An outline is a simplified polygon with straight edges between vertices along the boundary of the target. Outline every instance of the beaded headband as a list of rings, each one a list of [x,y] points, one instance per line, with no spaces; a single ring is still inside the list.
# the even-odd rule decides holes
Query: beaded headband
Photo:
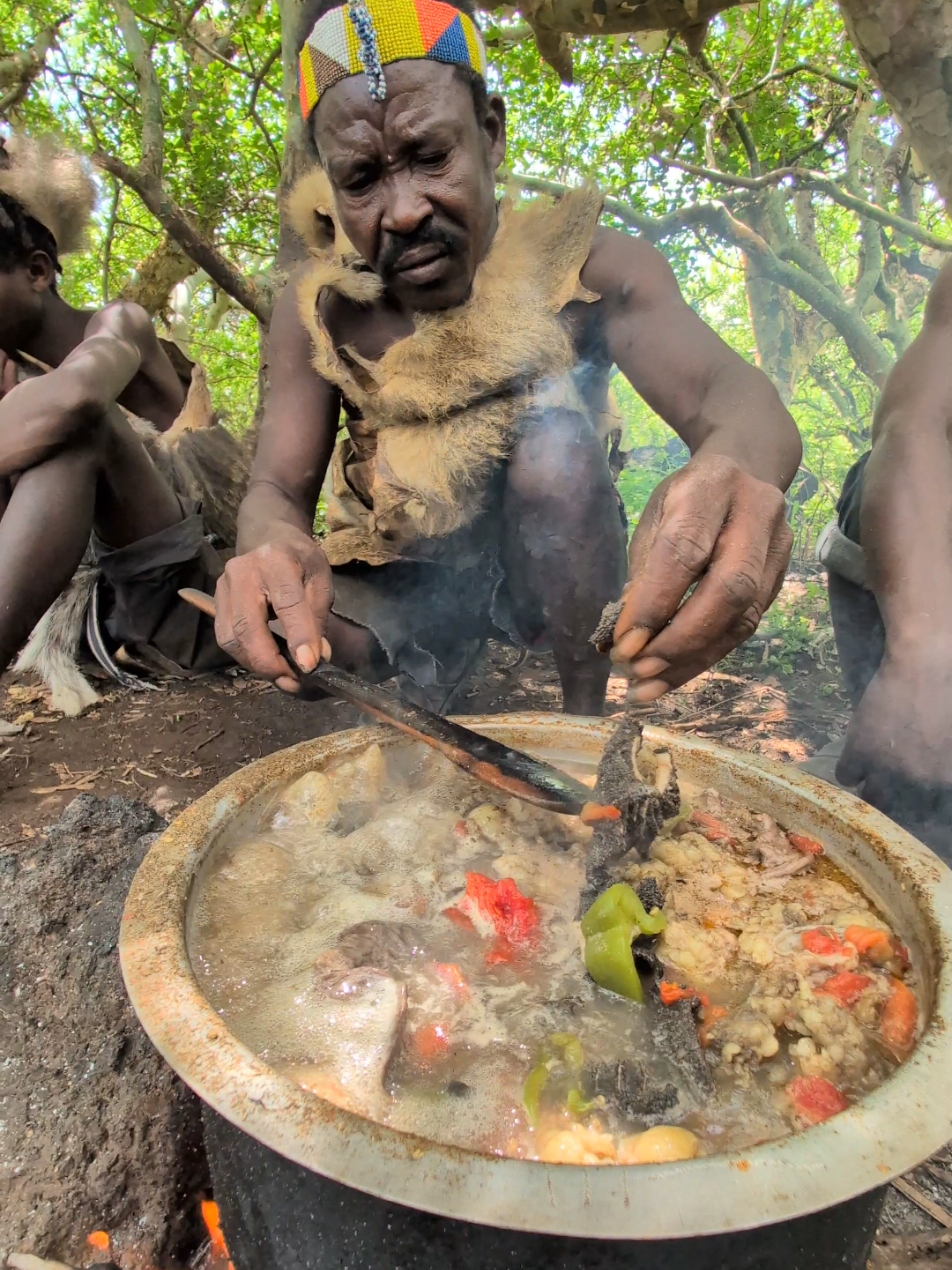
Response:
[[[365,72],[370,93],[376,101],[385,101],[387,90],[383,67],[393,62],[410,59],[427,59],[466,66],[486,78],[486,56],[482,38],[471,18],[443,0],[350,0],[326,13],[316,22],[301,51],[299,62],[299,90],[302,115],[306,120],[324,93],[343,78]]]

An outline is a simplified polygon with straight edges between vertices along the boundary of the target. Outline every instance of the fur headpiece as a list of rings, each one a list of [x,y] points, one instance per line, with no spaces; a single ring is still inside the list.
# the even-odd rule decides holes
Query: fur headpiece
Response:
[[[96,188],[86,162],[80,155],[66,149],[52,136],[30,138],[22,134],[13,134],[0,148],[0,191],[18,202],[31,217],[45,227],[53,235],[59,255],[64,255],[83,248],[86,230],[96,201]]]

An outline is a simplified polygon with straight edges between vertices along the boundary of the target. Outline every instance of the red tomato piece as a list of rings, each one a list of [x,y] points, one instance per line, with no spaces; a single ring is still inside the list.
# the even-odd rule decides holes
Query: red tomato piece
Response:
[[[869,976],[844,971],[833,975],[816,989],[817,993],[831,996],[846,1008],[852,1007],[858,1000],[867,987],[874,982]]]
[[[431,1024],[419,1028],[411,1034],[410,1043],[415,1057],[424,1063],[429,1063],[442,1056],[448,1049],[450,1045],[449,1035],[444,1025],[438,1024]]]
[[[684,987],[670,981],[662,980],[659,985],[660,996],[662,1004],[671,1005],[685,999],[698,999],[703,1007],[708,1007],[710,1003],[707,996],[693,989]]]
[[[691,823],[698,827],[704,835],[711,841],[717,843],[735,844],[737,839],[722,822],[708,813],[698,810],[693,810],[690,818]]]
[[[443,915],[455,924],[463,929],[473,931],[475,928],[472,921],[459,908],[452,906],[443,910]]]
[[[821,1077],[796,1077],[786,1086],[786,1092],[793,1104],[798,1117],[808,1125],[816,1125],[845,1110],[849,1105],[848,1099],[835,1085]]]
[[[801,932],[801,944],[805,950],[819,956],[831,956],[840,955],[846,952],[846,948],[836,935],[818,928]]]
[[[806,854],[815,855],[821,855],[825,854],[823,845],[819,842],[806,836],[791,832],[787,832],[787,836],[789,841],[794,848]]]
[[[893,1051],[902,1054],[912,1047],[918,1019],[918,1004],[915,996],[909,987],[900,980],[893,978],[891,994],[884,1007],[880,1024],[881,1035],[886,1045]]]
[[[437,976],[458,995],[463,998],[468,998],[470,994],[469,986],[459,966],[455,963],[446,963],[434,962],[433,968]]]
[[[610,804],[603,804],[587,801],[583,806],[580,813],[580,819],[583,824],[590,826],[602,821],[618,821],[621,817],[621,812],[619,808]]]
[[[477,931],[484,936],[493,935],[513,945],[531,943],[537,934],[539,919],[537,906],[533,900],[521,894],[512,878],[504,878],[497,882],[481,874],[471,872],[466,874],[466,893],[456,906],[456,910],[468,918]]]

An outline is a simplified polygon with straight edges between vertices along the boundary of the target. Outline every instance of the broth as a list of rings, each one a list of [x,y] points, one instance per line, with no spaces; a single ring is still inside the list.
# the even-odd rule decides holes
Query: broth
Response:
[[[586,971],[578,911],[590,831],[581,822],[487,795],[484,788],[421,746],[380,746],[301,777],[256,810],[257,823],[234,830],[219,844],[197,884],[188,939],[198,983],[231,1030],[263,1059],[315,1094],[371,1119],[449,1145],[547,1162],[636,1163],[748,1148],[827,1118],[883,1081],[910,1049],[918,1021],[905,951],[859,891],[824,859],[814,844],[705,790],[655,841],[646,862],[623,860],[619,875],[640,895],[662,901],[666,924],[658,938],[635,943],[646,992],[643,1006],[596,985]]]

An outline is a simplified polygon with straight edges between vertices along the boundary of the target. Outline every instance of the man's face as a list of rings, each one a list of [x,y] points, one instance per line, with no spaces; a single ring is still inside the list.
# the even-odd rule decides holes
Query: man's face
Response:
[[[13,267],[8,271],[0,270],[0,350],[11,355],[24,349],[32,343],[42,325],[44,299],[53,270],[45,253],[35,253],[35,257],[42,257],[42,266],[37,268],[35,261]]]
[[[417,311],[450,308],[463,302],[469,295],[476,269],[489,248],[495,228],[495,173],[505,154],[505,115],[501,98],[491,96],[486,119],[477,118],[470,87],[446,63],[407,60],[386,66],[387,98],[383,103],[371,99],[364,74],[343,79],[325,94],[313,116],[314,139],[334,190],[343,231],[398,301]]]

